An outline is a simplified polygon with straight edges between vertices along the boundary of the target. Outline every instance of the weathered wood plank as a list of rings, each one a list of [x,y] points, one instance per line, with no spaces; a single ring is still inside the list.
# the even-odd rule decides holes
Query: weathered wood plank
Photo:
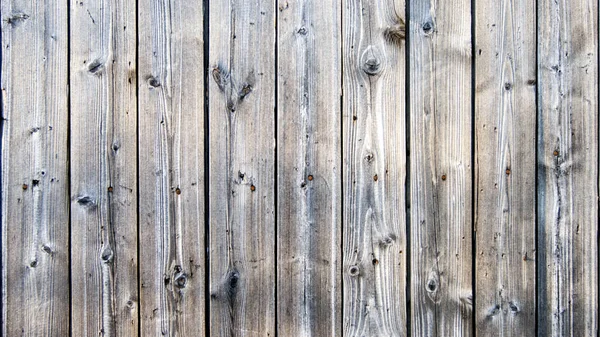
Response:
[[[183,0],[171,0],[161,1],[143,0],[138,2],[139,36],[139,127],[140,241],[141,336],[205,336],[205,263],[204,130],[203,9],[202,2]]]
[[[340,107],[341,81],[341,2],[336,0],[314,1],[282,1],[278,3],[278,84],[277,111],[278,118],[277,207],[277,260],[278,266],[277,279],[278,289],[277,294],[278,332],[279,336],[341,336],[341,328],[341,140]]]
[[[137,230],[136,84],[136,33],[135,0],[123,0],[87,2],[72,0],[70,4],[70,99],[71,222],[72,336],[106,335],[132,336],[138,333]]]
[[[209,15],[209,73],[209,185],[210,323],[210,336],[275,336],[275,206],[274,201],[275,185],[275,130],[275,25],[275,1],[240,2],[233,0],[218,0],[210,2]]]
[[[538,97],[539,104],[538,123],[538,254],[538,306],[539,310],[538,335],[543,336],[597,336],[598,329],[598,148],[598,2],[589,0],[558,1],[540,0],[538,6],[538,71],[540,79]]]
[[[536,134],[536,29],[535,25],[536,1],[516,0],[488,0],[476,2],[476,87],[475,128],[476,132],[475,159],[476,170],[475,185],[476,201],[475,205],[476,263],[476,332],[482,336],[535,336],[536,313],[535,292],[535,236],[536,168],[535,158]]]
[[[411,232],[411,286],[412,334],[420,336],[468,336],[472,334],[472,239],[471,124],[471,0],[453,0],[444,2],[411,0],[410,5],[410,120]]]
[[[63,2],[43,1],[1,0],[2,48],[2,77],[1,81],[2,109],[1,131],[2,137],[2,320],[1,336],[64,336],[69,334],[69,245],[68,230],[69,218],[68,165],[67,147],[68,119],[67,4]]]
[[[405,68],[405,3],[401,0],[388,0],[377,3],[354,0],[344,2],[343,19],[343,153],[343,237],[343,288],[344,336],[403,336],[407,333],[406,278],[406,227],[405,196],[406,162]]]

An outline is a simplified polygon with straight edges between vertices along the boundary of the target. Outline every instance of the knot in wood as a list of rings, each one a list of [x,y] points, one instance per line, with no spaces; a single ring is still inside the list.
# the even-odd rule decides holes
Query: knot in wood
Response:
[[[104,263],[108,263],[112,262],[113,258],[113,252],[111,248],[110,247],[106,247],[102,252],[101,255],[101,259]]]
[[[174,283],[176,287],[182,289],[186,287],[187,283],[187,274],[180,272],[174,276]]]
[[[350,275],[351,276],[355,277],[359,275],[360,271],[358,266],[354,265],[352,266],[350,266],[348,271]]]
[[[423,22],[422,28],[423,32],[427,35],[431,34],[432,33],[434,29],[433,28],[433,23],[429,21],[428,21],[424,23]]]
[[[382,70],[382,55],[378,48],[374,46],[368,46],[362,55],[362,70],[370,76],[374,76],[379,74]]]

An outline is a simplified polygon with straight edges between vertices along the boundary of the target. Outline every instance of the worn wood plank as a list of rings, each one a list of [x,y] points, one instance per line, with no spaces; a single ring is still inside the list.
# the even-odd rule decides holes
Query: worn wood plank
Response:
[[[475,185],[476,201],[475,206],[476,250],[476,332],[482,336],[535,336],[536,305],[535,300],[535,238],[536,168],[535,158],[536,134],[536,29],[535,24],[536,2],[523,0],[507,1],[488,0],[476,2],[476,53],[475,128],[476,132],[475,159],[476,170]]]
[[[341,81],[341,2],[336,0],[314,1],[282,1],[278,2],[278,31],[277,114],[278,118],[277,137],[278,141],[277,182],[277,265],[277,292],[278,332],[279,336],[341,336],[341,140],[340,107]]]
[[[157,1],[143,0],[138,2],[139,36],[139,80],[140,233],[141,336],[205,336],[205,261],[204,132],[203,7],[201,2],[184,0]]]
[[[251,3],[232,0],[219,0],[210,2],[209,15],[209,72],[209,186],[210,322],[210,336],[275,336],[275,207],[274,203],[275,187],[275,128],[275,13],[275,1],[261,0]]]
[[[351,1],[344,2],[343,19],[343,166],[343,246],[343,288],[344,336],[404,336],[407,331],[406,280],[406,229],[405,194],[406,160],[405,67],[405,4],[402,0],[375,2]]]
[[[410,5],[410,105],[411,247],[411,301],[413,334],[421,336],[468,336],[472,334],[472,239],[471,124],[471,0],[453,0],[444,2],[411,0]]]
[[[87,2],[72,0],[70,4],[70,104],[71,224],[72,336],[104,335],[132,336],[138,333],[137,231],[136,88],[136,33],[135,0],[123,0]]]
[[[68,131],[68,117],[67,6],[65,2],[43,1],[2,0],[1,4],[2,46],[2,77],[1,81],[2,109],[1,129],[2,133],[2,317],[1,336],[64,336],[69,334],[69,242],[68,234],[69,210],[67,137]]]
[[[540,77],[538,99],[539,103],[538,120],[538,246],[538,303],[539,312],[538,333],[544,336],[597,336],[598,330],[598,102],[598,2],[589,0],[557,1],[539,0],[538,5],[538,72]]]

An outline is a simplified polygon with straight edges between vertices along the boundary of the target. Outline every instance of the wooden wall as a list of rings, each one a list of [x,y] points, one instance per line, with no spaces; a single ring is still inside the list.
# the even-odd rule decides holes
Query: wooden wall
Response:
[[[1,34],[1,290],[1,335],[11,336],[598,336],[598,226],[599,222],[598,1],[585,0],[57,0],[0,0]]]

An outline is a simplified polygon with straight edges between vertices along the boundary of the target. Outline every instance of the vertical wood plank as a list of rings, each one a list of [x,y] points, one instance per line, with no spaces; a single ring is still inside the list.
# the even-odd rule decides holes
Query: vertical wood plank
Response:
[[[423,1],[411,0],[410,5],[410,104],[411,174],[411,301],[413,334],[420,336],[468,336],[472,334],[472,241],[471,122],[471,0],[433,1]]]
[[[598,330],[598,102],[598,2],[590,0],[556,1],[540,0],[538,7],[538,71],[540,78],[539,86],[538,137],[538,233],[539,237],[538,300],[539,315],[538,334],[545,336],[597,336]]]
[[[138,333],[137,231],[136,88],[136,33],[135,0],[78,1],[70,0],[70,59],[71,121],[70,125],[71,197],[71,220],[72,336],[106,335],[111,336],[132,336]]]
[[[312,1],[282,1],[278,2],[278,73],[277,82],[278,146],[277,237],[278,289],[277,293],[278,335],[283,336],[341,336],[341,141],[340,107],[341,85],[341,4],[338,0]]]
[[[209,187],[210,321],[210,336],[275,336],[275,211],[274,207],[275,183],[274,173],[275,119],[275,2],[270,0],[247,2],[232,0],[218,0],[210,2],[209,15],[210,28],[209,37],[209,128]]]
[[[535,164],[536,128],[536,29],[535,24],[536,2],[523,0],[505,1],[486,0],[476,2],[476,92],[475,128],[476,132],[475,160],[476,168],[475,190],[476,196],[475,212],[476,244],[476,331],[480,336],[535,336],[536,305],[535,300],[535,260],[536,250],[535,235],[536,169]]]
[[[68,235],[69,211],[67,135],[68,131],[68,117],[67,6],[66,2],[42,1],[1,0],[2,46],[2,77],[1,81],[2,115],[1,125],[2,141],[2,321],[1,335],[6,336],[64,336],[69,334],[69,239]]]
[[[343,100],[343,201],[343,229],[344,335],[349,336],[403,336],[407,333],[406,288],[406,228],[405,197],[406,161],[405,78],[405,3],[401,0],[374,2],[353,0],[344,2],[343,19]]]
[[[202,2],[183,0],[142,0],[138,2],[139,36],[139,105],[140,252],[141,336],[205,336],[205,281],[204,130],[203,9]]]

